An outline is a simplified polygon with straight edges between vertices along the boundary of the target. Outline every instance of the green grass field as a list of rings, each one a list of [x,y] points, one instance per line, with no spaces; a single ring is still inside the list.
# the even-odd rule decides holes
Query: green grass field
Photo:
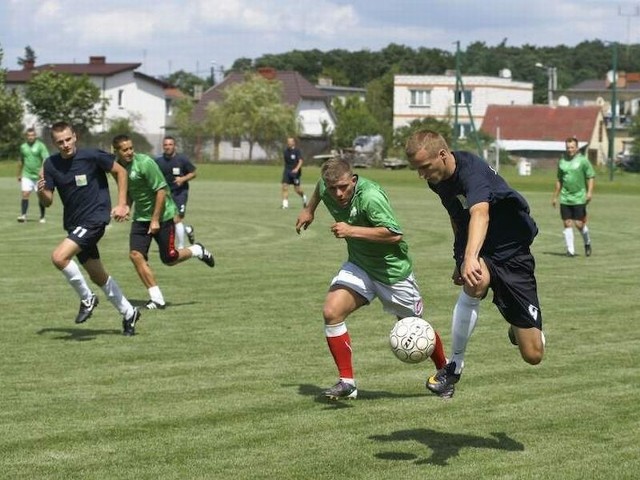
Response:
[[[393,320],[376,302],[349,318],[360,396],[356,402],[329,404],[316,398],[321,389],[335,383],[336,372],[323,336],[321,310],[328,282],[346,256],[345,244],[329,234],[330,217],[322,206],[311,228],[298,237],[293,227],[300,203],[292,194],[290,210],[279,210],[279,166],[199,166],[200,177],[193,182],[187,218],[196,226],[196,238],[214,251],[218,265],[212,270],[196,260],[171,268],[162,266],[153,247],[151,261],[169,306],[165,311],[144,312],[135,338],[122,337],[120,317],[98,289],[102,302],[86,325],[73,324],[79,300],[48,259],[51,251],[63,237],[59,198],[49,210],[47,224],[18,224],[19,194],[14,165],[0,164],[0,204],[2,343],[0,355],[0,478],[167,479],[404,479],[636,479],[640,468],[640,335],[638,323],[640,176],[617,173],[613,183],[601,171],[590,212],[594,256],[565,258],[558,211],[551,208],[552,172],[536,172],[530,177],[506,176],[527,196],[541,231],[534,245],[548,350],[544,362],[535,368],[524,363],[506,337],[507,325],[489,300],[483,302],[480,320],[468,348],[465,373],[451,402],[426,393],[424,379],[434,369],[430,362],[410,366],[395,360],[386,343]],[[427,316],[450,346],[450,313],[459,289],[451,284],[451,231],[443,208],[412,171],[359,171],[381,182],[388,190],[408,240],[427,308]],[[148,298],[128,259],[128,225],[113,224],[100,244],[103,261],[131,300],[141,305]],[[310,193],[319,169],[306,167],[302,183]],[[37,206],[33,197],[30,212],[36,218]]]

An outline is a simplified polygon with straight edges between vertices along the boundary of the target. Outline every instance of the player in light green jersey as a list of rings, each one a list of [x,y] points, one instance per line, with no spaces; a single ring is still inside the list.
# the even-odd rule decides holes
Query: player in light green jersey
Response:
[[[317,206],[323,201],[335,221],[331,226],[331,232],[335,237],[347,241],[348,258],[332,281],[324,303],[323,312],[326,339],[340,376],[338,383],[321,393],[328,399],[356,399],[357,391],[352,361],[352,350],[351,341],[345,321],[350,314],[378,298],[386,311],[394,315],[398,319],[406,317],[421,317],[423,313],[423,301],[415,278],[407,244],[385,191],[377,183],[354,174],[349,163],[340,159],[330,159],[322,165],[322,177],[317,183],[313,194],[297,218],[296,231],[306,230],[313,221]],[[438,369],[443,368],[447,361],[440,337],[436,332],[436,347],[431,358]]]
[[[37,191],[37,184],[44,161],[49,157],[49,153],[43,142],[38,139],[34,128],[28,128],[26,131],[26,140],[20,147],[20,158],[18,166],[17,178],[21,185],[21,214],[17,217],[18,222],[26,222],[29,203],[29,199],[31,192]],[[43,204],[39,202],[40,214],[40,223],[45,223],[45,208]]]
[[[153,272],[148,263],[148,252],[153,238],[157,243],[161,260],[165,265],[172,266],[194,257],[198,258],[210,267],[214,266],[214,256],[199,242],[187,248],[177,249],[175,243],[175,225],[173,219],[177,212],[177,207],[173,200],[164,176],[154,159],[146,155],[135,153],[131,139],[126,135],[118,135],[112,141],[117,160],[128,172],[128,196],[129,204],[134,206],[130,236],[130,258],[142,282],[148,290],[150,298],[146,305],[146,309],[164,309],[166,304]]]
[[[591,201],[595,182],[595,173],[593,167],[587,158],[579,152],[577,137],[572,137],[565,140],[566,154],[559,161],[557,171],[557,177],[551,203],[555,207],[559,196],[560,212],[564,227],[563,234],[566,247],[566,256],[575,257],[573,225],[580,231],[584,242],[585,255],[590,256],[592,252],[590,233],[587,224],[587,204]]]

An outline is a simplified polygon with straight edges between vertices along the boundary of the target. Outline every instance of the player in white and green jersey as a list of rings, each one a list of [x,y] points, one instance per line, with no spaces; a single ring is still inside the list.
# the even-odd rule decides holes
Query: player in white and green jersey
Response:
[[[49,153],[44,143],[38,139],[34,128],[28,128],[26,131],[26,140],[20,147],[20,157],[18,167],[17,178],[21,185],[21,214],[17,217],[18,222],[26,222],[29,203],[30,192],[37,191],[37,184],[44,161],[49,157]],[[45,208],[43,204],[39,202],[40,214],[40,223],[45,223]]]
[[[346,240],[349,257],[333,279],[325,300],[323,311],[326,339],[340,376],[338,383],[323,392],[324,396],[330,399],[354,399],[358,395],[353,371],[351,341],[345,321],[350,314],[377,298],[382,302],[384,310],[394,315],[398,319],[406,317],[421,317],[423,313],[423,300],[413,273],[412,261],[408,253],[408,248],[386,193],[377,183],[354,174],[349,163],[340,159],[330,159],[322,165],[322,175],[307,205],[297,217],[296,232],[306,229],[313,222],[317,206],[323,202],[335,220],[331,227],[331,232],[336,238]],[[431,357],[437,368],[443,368],[447,361],[440,337],[436,332],[436,347]]]
[[[563,234],[566,247],[566,256],[575,257],[573,225],[580,231],[584,241],[585,255],[590,256],[592,252],[590,234],[587,225],[587,204],[591,201],[595,182],[595,172],[590,162],[579,150],[577,138],[572,137],[565,140],[566,153],[559,161],[557,171],[557,177],[551,204],[555,207],[559,196],[561,217],[564,227]]]
[[[146,305],[146,309],[163,309],[167,305],[148,262],[148,252],[153,238],[157,243],[161,261],[166,265],[172,266],[194,257],[198,258],[210,267],[214,267],[214,257],[202,244],[196,243],[187,248],[177,249],[175,243],[175,226],[173,219],[177,212],[177,208],[173,200],[164,176],[154,159],[146,155],[135,153],[131,139],[126,135],[118,135],[113,140],[113,147],[118,161],[128,172],[128,195],[129,203],[134,205],[133,221],[130,234],[130,258],[142,282],[148,290],[150,298]]]

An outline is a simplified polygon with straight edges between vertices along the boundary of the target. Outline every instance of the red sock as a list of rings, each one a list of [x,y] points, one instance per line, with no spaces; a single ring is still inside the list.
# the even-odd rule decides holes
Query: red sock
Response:
[[[346,332],[341,335],[334,337],[326,337],[329,348],[338,369],[340,379],[341,378],[348,378],[353,379],[354,377],[352,362],[352,353],[350,336],[348,332]]]
[[[435,331],[436,337],[435,347],[431,357],[431,359],[435,365],[437,369],[442,369],[447,363],[443,345],[439,334]]]

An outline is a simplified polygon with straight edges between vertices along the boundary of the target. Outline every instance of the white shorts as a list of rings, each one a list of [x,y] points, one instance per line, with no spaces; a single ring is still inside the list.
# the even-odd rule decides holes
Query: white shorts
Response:
[[[37,192],[37,180],[33,180],[27,177],[23,176],[21,178],[21,191],[24,192]]]
[[[359,294],[370,303],[375,297],[379,298],[385,311],[401,318],[413,316],[422,317],[423,311],[423,300],[419,291],[417,283],[412,272],[406,279],[391,285],[382,283],[373,279],[362,269],[353,263],[345,262],[338,273],[331,282],[331,286],[342,285]]]

